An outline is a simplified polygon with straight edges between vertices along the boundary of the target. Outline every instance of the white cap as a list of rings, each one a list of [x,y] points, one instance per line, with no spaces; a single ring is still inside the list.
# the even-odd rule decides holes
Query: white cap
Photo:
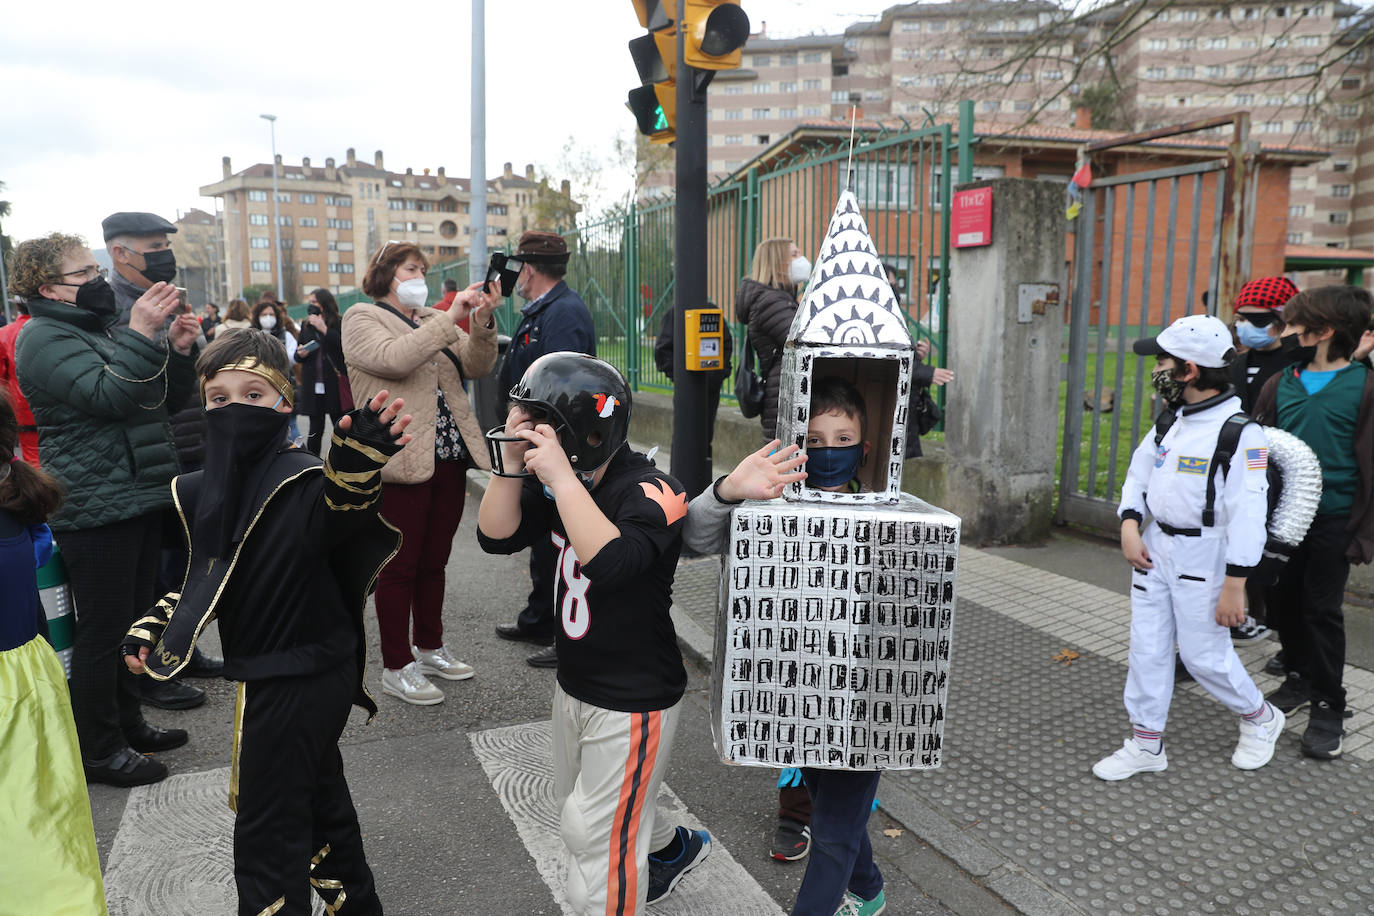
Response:
[[[1133,352],[1142,355],[1168,355],[1185,362],[1192,362],[1201,367],[1221,368],[1229,365],[1235,354],[1231,332],[1224,323],[1215,317],[1204,315],[1189,315],[1176,320],[1155,337],[1138,340],[1133,344]]]

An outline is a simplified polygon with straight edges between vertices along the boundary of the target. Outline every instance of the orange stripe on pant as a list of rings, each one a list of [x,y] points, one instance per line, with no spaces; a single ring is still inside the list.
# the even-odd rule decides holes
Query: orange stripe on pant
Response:
[[[625,775],[610,837],[607,902],[606,909],[607,916],[625,912],[627,904],[632,908],[636,899],[637,887],[636,847],[640,822],[650,777],[655,767],[660,735],[660,711],[636,714],[633,738],[626,758]]]

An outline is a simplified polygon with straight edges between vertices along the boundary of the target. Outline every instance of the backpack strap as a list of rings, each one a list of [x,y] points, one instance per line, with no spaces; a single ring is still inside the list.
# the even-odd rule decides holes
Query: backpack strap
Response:
[[[1245,427],[1254,422],[1245,412],[1237,412],[1229,417],[1224,422],[1219,434],[1217,445],[1208,470],[1206,499],[1202,515],[1202,526],[1210,527],[1215,524],[1215,515],[1214,508],[1216,492],[1216,477],[1219,470],[1224,477],[1229,471],[1229,464],[1239,445],[1241,435]]]
[[[1177,418],[1176,412],[1167,406],[1162,409],[1155,422],[1155,431],[1154,442],[1157,447],[1161,444],[1162,440]]]

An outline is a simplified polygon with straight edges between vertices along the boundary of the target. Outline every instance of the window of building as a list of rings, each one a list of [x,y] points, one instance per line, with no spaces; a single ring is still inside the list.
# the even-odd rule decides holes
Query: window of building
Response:
[[[1168,40],[1165,38],[1151,38],[1146,41],[1147,50],[1154,51],[1164,51],[1168,50]]]
[[[755,144],[762,145],[767,145],[770,141],[770,135],[766,134],[759,134],[754,137]]]
[[[1227,49],[1230,40],[1226,37],[1213,37],[1208,40],[1208,47],[1215,50],[1218,49]]]
[[[328,195],[325,196],[325,206],[352,207],[351,197]]]
[[[1063,71],[1059,70],[1047,70],[1042,72],[1041,76],[1042,80],[1049,81],[1062,81],[1063,77]]]
[[[1359,104],[1345,103],[1337,106],[1337,116],[1343,118],[1353,118],[1359,116],[1360,108]]]
[[[1280,95],[1267,95],[1265,98],[1265,105],[1276,107],[1280,107],[1284,105],[1285,101],[1284,96]]]
[[[824,55],[820,52],[808,52],[803,55],[803,63],[812,64],[824,63]]]
[[[1192,50],[1196,48],[1196,38],[1190,38],[1180,38],[1176,40],[1176,46],[1178,50]]]
[[[1299,204],[1301,205],[1290,205],[1289,210],[1289,214],[1290,218],[1301,218],[1306,216],[1307,206]]]
[[[266,214],[262,214],[254,213],[249,215],[249,221],[250,225],[261,226],[265,226],[270,224],[270,217]]]
[[[983,111],[986,113],[994,113],[1000,111],[1000,102],[996,101],[983,101]]]
[[[900,31],[909,33],[920,32],[922,23],[917,20],[905,20],[900,23]]]
[[[320,263],[311,261],[303,261],[298,264],[299,270],[303,273],[320,273]]]
[[[1346,129],[1338,131],[1336,135],[1336,143],[1343,145],[1353,144],[1357,142],[1358,135],[1355,130]]]
[[[276,196],[277,202],[284,203],[290,203],[292,199],[290,192],[278,192]]]
[[[880,89],[870,89],[864,91],[863,95],[864,101],[880,101],[884,99],[884,92]]]
[[[1191,66],[1184,67],[1175,67],[1174,74],[1175,79],[1193,79],[1195,75],[1195,68]]]
[[[770,117],[771,109],[767,108],[754,108],[752,111],[752,118],[756,120],[767,119]]]
[[[931,75],[926,78],[927,85],[930,87],[943,87],[945,83],[945,77],[941,74],[937,74],[935,75]]]
[[[1244,79],[1253,78],[1256,73],[1256,68],[1254,64],[1237,65],[1235,72],[1237,78]]]
[[[1334,225],[1346,225],[1348,222],[1348,214],[1343,212],[1333,212],[1328,214],[1328,223]]]
[[[1243,10],[1241,18],[1248,20],[1258,18],[1259,14],[1259,10],[1253,7],[1248,7]]]
[[[1165,79],[1167,74],[1166,68],[1162,67],[1151,67],[1146,70],[1146,79],[1160,80]]]
[[[1031,102],[1028,100],[1017,100],[1014,104],[1014,110],[1017,112],[1027,112],[1031,110]]]
[[[831,73],[833,77],[838,77],[847,76],[849,72],[848,64],[834,63],[831,68]]]
[[[1360,77],[1343,77],[1341,81],[1340,88],[1344,90],[1358,90],[1361,86],[1361,81]]]
[[[1003,57],[1004,49],[1000,47],[990,47],[985,49],[984,56],[988,59],[999,59]]]
[[[858,50],[859,42],[857,38],[846,38],[843,43],[843,47],[847,51],[853,52]]]
[[[329,218],[326,220],[327,228],[336,229],[347,229],[351,230],[353,227],[353,221],[350,219]]]
[[[731,95],[739,95],[743,94],[743,86],[736,84],[725,85],[723,94],[728,96]]]
[[[725,145],[742,145],[743,139],[742,135],[726,135],[724,141]]]
[[[1299,40],[1299,45],[1306,47],[1317,47],[1322,45],[1324,41],[1323,36],[1312,35],[1302,36]]]
[[[778,91],[784,93],[796,93],[799,84],[795,81],[783,81],[778,84]]]
[[[304,204],[309,204],[311,205],[316,204],[317,200],[316,194],[312,193],[300,193],[298,197],[299,203]]]
[[[271,248],[271,240],[266,237],[254,236],[250,238],[250,247],[257,249]]]
[[[916,61],[920,59],[920,50],[916,48],[900,48],[898,54],[899,60]]]
[[[250,262],[250,270],[254,272],[271,272],[271,261],[254,260]]]
[[[249,201],[268,201],[268,192],[261,190],[248,190],[247,195]]]
[[[1234,103],[1238,106],[1245,106],[1252,105],[1254,101],[1254,95],[1246,93],[1234,95]]]
[[[1304,233],[1300,232],[1289,232],[1286,236],[1286,242],[1293,245],[1302,244],[1304,240]]]
[[[772,92],[772,84],[768,82],[757,82],[753,84],[752,91],[755,94],[767,94]]]
[[[315,239],[302,239],[300,242],[300,248],[303,250],[319,250],[319,240]]]
[[[1348,160],[1335,160],[1332,164],[1332,171],[1339,173],[1346,172],[1351,169],[1351,162]]]
[[[1351,195],[1351,184],[1335,184],[1331,186],[1331,196],[1338,198],[1349,198]]]
[[[792,119],[797,117],[798,113],[798,109],[794,107],[787,108],[783,108],[779,110],[779,117],[782,119]]]
[[[1224,65],[1211,65],[1206,68],[1206,74],[1209,79],[1217,79],[1224,78],[1226,69]]]
[[[797,62],[797,56],[795,53],[779,54],[778,63],[779,66],[796,66]]]
[[[1270,9],[1269,12],[1270,16],[1274,18],[1286,18],[1288,14],[1288,8],[1284,6],[1278,6]]]
[[[434,201],[417,201],[417,210],[424,212],[434,212],[436,208]]]
[[[1253,38],[1241,38],[1239,41],[1239,48],[1248,50],[1257,48],[1257,39]]]
[[[278,225],[282,227],[292,227],[292,217],[288,216],[280,216],[278,219]]]
[[[1262,129],[1264,133],[1281,133],[1283,130],[1283,121],[1268,121],[1263,124]]]
[[[312,228],[318,226],[318,218],[314,217],[300,217],[298,223],[299,226],[305,228]]]
[[[1295,133],[1311,132],[1311,121],[1307,120],[1300,120],[1295,122],[1294,128]]]
[[[724,120],[742,120],[742,110],[738,109],[728,109],[724,111]]]
[[[803,115],[808,117],[813,116],[819,116],[824,114],[824,109],[819,106],[806,106],[803,110]]]
[[[943,21],[937,20],[929,23],[929,31],[935,33],[944,32],[946,29],[946,23]]]
[[[802,81],[802,86],[803,90],[821,90],[823,87],[823,81],[820,79],[807,79]]]
[[[1029,72],[1023,71],[1016,73],[1013,77],[1013,82],[1018,83],[1027,83],[1032,81],[1034,75]],[[994,74],[994,81],[997,81]]]
[[[767,55],[753,55],[752,60],[753,67],[758,68],[767,67],[771,66],[771,57]]]
[[[1175,107],[1188,107],[1190,104],[1190,97],[1184,96],[1178,96],[1174,98],[1173,103]]]
[[[490,214],[503,216],[508,214],[508,205],[504,204],[493,204],[488,206],[487,211]]]
[[[1287,75],[1287,65],[1281,64],[1271,64],[1266,69],[1267,75],[1273,77],[1281,77]]]

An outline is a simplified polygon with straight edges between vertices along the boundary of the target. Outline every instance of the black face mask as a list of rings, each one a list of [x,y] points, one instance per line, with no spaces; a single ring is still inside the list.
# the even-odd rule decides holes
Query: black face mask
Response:
[[[1316,346],[1302,346],[1299,341],[1299,336],[1295,333],[1280,338],[1282,352],[1296,362],[1305,363],[1311,362],[1316,356]]]
[[[206,411],[207,433],[205,444],[204,485],[193,534],[193,547],[216,557],[228,559],[257,507],[249,504],[275,454],[286,445],[287,425],[291,416],[263,406],[232,403]]]
[[[77,290],[74,304],[79,308],[101,317],[116,314],[116,300],[114,291],[104,277],[98,276],[82,284],[54,284],[65,286],[75,286]]]
[[[171,282],[176,276],[176,262],[174,252],[170,249],[163,249],[144,253],[145,267],[141,272],[151,283],[164,282]]]

